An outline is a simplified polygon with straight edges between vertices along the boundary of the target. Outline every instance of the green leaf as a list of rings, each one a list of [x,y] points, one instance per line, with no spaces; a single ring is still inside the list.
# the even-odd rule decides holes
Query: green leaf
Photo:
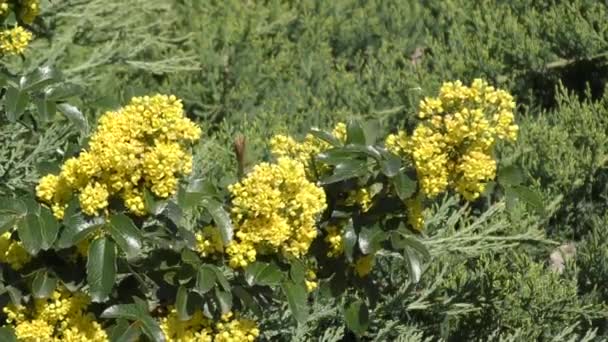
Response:
[[[192,250],[188,248],[184,248],[181,253],[181,258],[184,263],[189,264],[195,267],[199,266],[200,262],[200,258],[198,254]]]
[[[350,120],[347,124],[347,134],[346,143],[347,145],[351,144],[364,145],[366,144],[366,140],[365,133],[361,124],[356,120]]]
[[[409,275],[412,283],[419,283],[422,273],[422,263],[420,259],[419,255],[409,248],[404,248],[404,256],[408,270]]]
[[[42,99],[38,99],[33,102],[36,104],[38,111],[38,118],[42,123],[48,122],[55,116],[57,108],[56,103]]]
[[[188,290],[184,286],[180,286],[178,289],[175,302],[175,306],[178,314],[179,320],[183,321],[187,320],[191,318],[191,316],[188,312],[188,299],[189,295]]]
[[[29,100],[29,95],[24,91],[22,91],[14,87],[9,86],[6,91],[4,104],[7,117],[8,121],[13,123],[18,121],[24,111]]]
[[[228,281],[223,273],[218,267],[214,266],[208,265],[214,272],[217,281],[220,285],[226,292],[230,292],[231,291],[231,287]]]
[[[181,208],[175,203],[171,201],[169,202],[168,202],[163,212],[164,215],[170,220],[178,227],[180,227],[182,222],[183,216],[183,212]]]
[[[351,218],[344,228],[343,237],[344,245],[344,249],[345,255],[348,261],[351,262],[353,261],[354,248],[357,243],[357,235],[354,229],[353,223]]]
[[[59,224],[49,209],[43,207],[40,211],[39,219],[42,239],[41,243],[41,247],[44,251],[50,249],[57,238],[59,231]]]
[[[286,281],[281,284],[281,287],[287,299],[289,308],[293,316],[299,324],[305,323],[308,317],[309,312],[307,304],[307,299],[308,295],[304,284],[300,284],[294,283],[290,281]]]
[[[52,294],[56,287],[57,283],[57,279],[49,275],[46,270],[39,270],[36,274],[33,280],[32,285],[32,293],[35,298],[48,298]]]
[[[399,198],[404,201],[408,199],[415,193],[416,189],[416,182],[403,172],[399,172],[396,176],[391,179],[393,185],[396,193]]]
[[[231,311],[233,303],[233,298],[231,293],[219,290],[219,288],[215,288],[215,296],[218,301],[220,308],[222,314],[225,314]]]
[[[515,186],[513,187],[509,187],[517,196],[521,200],[533,207],[538,214],[544,215],[544,206],[543,201],[541,196],[538,192],[526,187],[522,186]]]
[[[37,215],[30,213],[24,218],[26,219],[20,221],[18,227],[18,233],[19,237],[22,242],[25,249],[32,255],[36,255],[42,248],[42,234],[39,220]]]
[[[255,285],[268,286],[278,285],[283,279],[283,274],[276,264],[273,263],[255,262],[247,266],[245,270],[245,279],[247,283],[251,286]]]
[[[349,329],[357,335],[359,336],[363,335],[369,326],[369,312],[367,306],[362,300],[357,300],[350,304],[344,311],[344,315],[345,321]]]
[[[262,311],[259,304],[255,300],[253,296],[242,287],[238,286],[233,287],[233,292],[236,297],[239,298],[245,308],[249,309],[257,316],[262,316]]]
[[[135,321],[140,322],[144,332],[148,338],[149,338],[153,341],[160,342],[165,342],[166,340],[164,334],[160,328],[157,321],[150,316],[146,308],[141,305],[135,304],[119,304],[107,308],[101,315],[102,318],[123,318]]]
[[[328,165],[338,165],[342,163],[349,162],[359,157],[362,154],[359,152],[354,152],[349,150],[345,148],[339,147],[341,148],[335,148],[327,150],[317,155],[316,159],[321,162]]]
[[[525,180],[521,171],[518,167],[512,165],[505,167],[499,168],[497,178],[499,183],[503,186],[513,186],[520,185]]]
[[[68,215],[70,208],[69,206],[65,213],[64,224],[65,227],[61,233],[56,245],[60,248],[68,248],[73,246],[86,239],[89,234],[106,224],[104,217],[100,216],[91,218],[85,218],[81,212],[74,212]]]
[[[342,145],[342,143],[335,137],[331,134],[327,132],[320,130],[316,128],[311,128],[309,132],[312,135],[328,143],[333,146],[337,147]]]
[[[82,87],[76,84],[70,83],[61,83],[59,84],[53,85],[46,87],[44,91],[45,99],[48,101],[59,101],[63,100],[80,95],[83,91]]]
[[[35,91],[41,89],[45,86],[49,84],[57,81],[61,79],[61,74],[58,70],[53,67],[49,66],[44,66],[38,68],[26,76],[22,76],[20,80],[19,85],[22,90]]]
[[[333,174],[326,178],[322,180],[322,184],[330,184],[357,177],[365,175],[367,172],[367,162],[363,160],[349,160],[338,164],[334,169]]]
[[[114,305],[109,307],[102,312],[101,318],[106,318],[111,319],[122,318],[132,320],[138,320],[142,312],[141,308],[135,304],[120,304]]]
[[[0,328],[0,341],[5,342],[17,342],[17,339],[15,333],[11,327],[6,326]]]
[[[431,257],[430,253],[427,247],[417,238],[409,232],[398,231],[394,231],[392,237],[393,247],[397,249],[411,248],[420,254],[425,258],[430,259]]]
[[[87,265],[87,280],[92,301],[97,302],[102,302],[106,301],[114,285],[116,276],[116,247],[113,241],[105,237],[101,237],[93,241],[89,247]]]
[[[360,250],[364,254],[369,254],[373,253],[381,248],[381,244],[386,238],[386,233],[381,229],[377,226],[370,228],[362,228],[359,234],[358,241]]]
[[[397,156],[391,153],[385,153],[380,161],[380,165],[382,173],[388,177],[391,178],[398,174],[401,167],[401,159]]]
[[[24,204],[21,200],[7,197],[0,201],[0,234],[1,234],[12,229],[23,219],[23,215],[27,214],[27,209]]]
[[[187,209],[195,207],[203,201],[203,199],[210,199],[217,195],[216,189],[212,182],[202,179],[195,179],[190,181],[188,185],[180,194],[179,203],[182,208]]]
[[[363,128],[367,145],[371,145],[375,144],[379,137],[382,132],[382,128],[379,120],[371,120],[369,121],[368,121],[363,124]]]
[[[304,263],[300,260],[296,259],[291,262],[290,273],[290,277],[294,283],[305,283],[306,275],[306,267]]]
[[[143,195],[146,211],[156,216],[160,215],[165,209],[168,203],[166,200],[157,200],[147,187],[143,189]]]
[[[216,275],[215,277],[216,272],[210,267],[206,265],[202,265],[204,266],[199,267],[197,274],[196,283],[196,288],[197,293],[201,294],[201,295],[207,292],[213,288],[215,284],[216,280]]]
[[[214,222],[219,229],[224,245],[226,245],[232,240],[233,236],[233,227],[232,222],[228,213],[223,207],[221,203],[214,200],[209,199],[204,202],[206,208],[209,212],[212,217]]]
[[[72,105],[66,103],[62,103],[57,105],[57,109],[63,113],[73,125],[79,129],[83,133],[88,132],[88,123],[85,117],[81,111],[76,107]]]
[[[129,325],[126,320],[120,320],[116,327],[112,331],[110,338],[110,342],[135,342],[139,340],[141,333],[141,323],[137,321]]]
[[[126,258],[130,260],[140,256],[142,248],[142,234],[129,217],[122,213],[110,216],[110,221],[109,230],[110,234],[116,243],[126,255]]]

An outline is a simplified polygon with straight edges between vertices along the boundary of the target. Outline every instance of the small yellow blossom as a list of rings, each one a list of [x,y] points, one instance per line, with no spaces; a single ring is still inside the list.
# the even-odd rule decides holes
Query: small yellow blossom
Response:
[[[354,267],[355,273],[357,276],[362,278],[367,276],[371,271],[373,267],[374,263],[374,255],[370,254],[359,258],[356,261]]]
[[[327,165],[322,165],[314,164],[313,160],[315,156],[324,151],[329,149],[331,145],[324,141],[308,133],[301,143],[289,136],[283,135],[275,135],[270,142],[270,148],[271,152],[276,158],[287,157],[301,162],[305,167],[306,173],[309,179],[314,179],[316,175],[324,173],[330,169]],[[343,143],[346,141],[346,124],[338,122],[331,133],[334,137]]]
[[[6,55],[13,55],[22,54],[25,50],[29,44],[33,37],[32,33],[20,26],[17,26],[12,29],[5,30],[0,32],[0,52]]]
[[[28,24],[32,24],[40,12],[40,0],[20,0],[19,9],[19,16],[22,21]]]
[[[419,195],[406,201],[407,213],[407,221],[410,226],[415,230],[419,232],[423,230],[424,226],[423,205],[422,201],[423,197],[420,193]]]
[[[217,254],[222,254],[224,251],[223,244],[219,229],[215,227],[211,226],[206,226],[201,231],[196,233],[195,235],[197,242],[196,246],[196,250],[204,257],[208,257]]]
[[[312,292],[318,288],[318,283],[316,273],[311,269],[310,269],[306,271],[305,284],[307,291],[308,292]]]
[[[323,240],[329,245],[329,250],[327,254],[328,257],[337,257],[343,254],[344,250],[344,247],[342,235],[342,231],[339,227],[334,225],[327,226],[327,234]]]
[[[367,212],[372,206],[372,197],[368,189],[364,188],[361,188],[356,190],[350,191],[346,200],[344,204],[351,206],[355,204],[359,206],[362,212]]]
[[[31,260],[31,257],[23,247],[21,242],[17,241],[11,239],[11,232],[6,232],[0,235],[0,263],[6,263],[12,268],[16,270],[20,269],[27,263]]]
[[[171,307],[168,315],[160,319],[160,326],[168,342],[238,342],[255,341],[260,333],[255,322],[251,320],[236,317],[231,311],[221,316],[221,319],[215,323],[204,316],[201,310],[196,310],[189,320],[180,320],[176,309]]]
[[[90,341],[95,342],[105,342],[109,340],[105,331],[92,314],[87,312],[86,309],[90,302],[89,298],[82,293],[72,293],[63,287],[59,287],[48,299],[35,299],[32,307],[10,304],[4,307],[3,311],[7,318],[7,323],[14,328],[15,334],[20,341],[78,342]]]

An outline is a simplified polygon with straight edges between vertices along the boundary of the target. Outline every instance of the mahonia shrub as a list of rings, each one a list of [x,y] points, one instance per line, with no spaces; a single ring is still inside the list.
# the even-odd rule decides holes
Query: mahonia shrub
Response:
[[[421,278],[421,264],[431,256],[424,243],[424,209],[442,193],[456,192],[469,202],[479,198],[486,184],[497,177],[497,165],[492,152],[497,140],[514,140],[518,129],[513,120],[513,98],[477,79],[470,88],[458,82],[445,83],[438,97],[421,101],[417,124],[412,135],[402,130],[383,139],[379,123],[353,120],[338,123],[330,133],[313,128],[301,141],[288,135],[275,135],[270,141],[270,159],[245,168],[246,150],[243,138],[234,143],[239,177],[228,183],[189,176],[196,165],[190,152],[201,136],[201,128],[186,117],[181,101],[174,96],[161,95],[134,97],[122,108],[102,114],[81,151],[65,159],[57,172],[42,176],[35,190],[36,201],[30,196],[18,198],[4,210],[13,213],[0,242],[0,262],[8,265],[7,273],[16,278],[15,289],[31,289],[33,297],[6,296],[5,327],[19,339],[37,338],[37,333],[65,339],[115,340],[129,335],[155,341],[252,341],[265,335],[253,318],[263,316],[262,307],[285,299],[294,319],[302,324],[307,319],[309,294],[315,292],[343,304],[345,323],[354,334],[365,335],[366,326],[356,323],[365,318],[378,295],[374,273],[380,254],[393,253],[402,256],[411,283]],[[90,299],[96,303],[92,312],[85,311]],[[507,188],[514,185],[500,180],[498,184]],[[47,314],[47,310],[59,310],[60,314]],[[446,162],[431,162],[432,157]]]

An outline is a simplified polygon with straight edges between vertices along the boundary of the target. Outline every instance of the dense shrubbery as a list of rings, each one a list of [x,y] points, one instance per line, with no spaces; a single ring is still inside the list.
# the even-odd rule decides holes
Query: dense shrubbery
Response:
[[[46,2],[10,0],[0,4],[6,30],[1,34],[3,107],[0,117],[0,307],[0,338],[44,336],[67,340],[132,340],[136,339],[227,340],[417,341],[434,340],[602,340],[608,336],[606,271],[606,136],[606,5],[595,1],[517,1],[508,3],[459,1],[175,1],[76,1]],[[472,88],[443,81],[460,79]],[[486,87],[479,77],[501,90]]]

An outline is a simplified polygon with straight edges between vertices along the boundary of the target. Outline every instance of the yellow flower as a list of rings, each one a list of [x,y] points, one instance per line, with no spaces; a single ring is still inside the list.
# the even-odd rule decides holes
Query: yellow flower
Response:
[[[331,225],[327,227],[327,234],[323,240],[329,245],[329,250],[327,254],[328,257],[337,257],[343,254],[344,250],[344,247],[342,235],[342,231],[339,226]]]
[[[255,341],[259,335],[259,330],[255,322],[251,320],[234,317],[233,313],[229,312],[223,315],[219,321],[215,324],[204,316],[201,310],[196,310],[190,319],[186,320],[180,320],[175,308],[171,307],[168,315],[161,318],[159,324],[168,342],[217,342],[228,341],[232,342],[251,341]]]
[[[9,7],[8,0],[0,0],[0,16],[3,16],[8,13]]]
[[[144,188],[148,189],[157,197],[166,198],[175,194],[180,176],[190,173],[192,169],[192,156],[186,148],[200,137],[201,131],[199,127],[184,116],[183,105],[175,96],[156,95],[154,96],[134,97],[128,105],[115,112],[107,112],[100,117],[97,128],[91,137],[89,143],[89,149],[80,153],[78,157],[68,159],[63,165],[59,175],[47,175],[41,179],[37,188],[37,195],[39,199],[50,206],[57,217],[61,218],[71,193],[79,193],[80,204],[84,212],[90,215],[96,215],[108,206],[110,199],[122,199],[126,208],[135,215],[147,214],[143,198]]]
[[[12,29],[6,30],[0,32],[0,52],[6,55],[13,55],[22,54],[25,50],[29,44],[33,37],[32,33],[20,26],[17,26]]]
[[[369,192],[367,188],[362,188],[356,190],[350,191],[346,200],[344,204],[351,206],[356,204],[360,207],[362,212],[367,212],[372,206],[372,197]]]
[[[20,17],[22,21],[28,24],[32,24],[37,16],[39,15],[40,11],[40,0],[21,0],[19,9],[20,9],[19,13],[19,17]]]
[[[479,78],[472,82],[470,87],[464,86],[460,81],[444,82],[437,97],[427,97],[420,102],[418,117],[422,119],[410,138],[402,131],[387,137],[385,145],[389,151],[407,160],[413,160],[422,193],[428,197],[434,197],[448,189],[453,189],[468,200],[475,200],[484,189],[487,182],[495,178],[496,164],[491,155],[492,148],[498,140],[512,141],[516,139],[518,128],[514,121],[514,113],[515,103],[511,95],[504,91],[495,89]]]
[[[0,263],[6,263],[12,268],[16,270],[20,269],[31,260],[31,257],[23,247],[21,242],[17,241],[11,239],[11,232],[6,232],[0,235]]]
[[[220,254],[224,251],[222,239],[218,228],[211,226],[205,226],[201,232],[197,232],[195,235],[197,242],[196,248],[201,256],[206,257],[212,256],[215,254]]]
[[[3,312],[7,315],[7,323],[14,327],[17,338],[21,341],[80,342],[88,341],[97,342],[104,342],[109,340],[106,332],[91,313],[85,311],[90,302],[88,297],[82,293],[72,293],[63,287],[59,287],[48,299],[35,299],[32,307],[11,304],[3,308]]]
[[[283,157],[278,159],[277,164],[262,163],[255,166],[251,172],[240,182],[229,186],[229,190],[232,195],[232,213],[235,224],[235,239],[227,247],[231,267],[243,267],[255,260],[255,254],[260,253],[281,253],[287,257],[299,257],[307,252],[313,239],[317,236],[316,223],[317,216],[326,208],[325,195],[323,189],[307,180],[303,164],[296,160]]]
[[[370,254],[359,258],[356,261],[354,267],[355,273],[357,276],[362,278],[367,276],[371,271],[373,267],[374,263],[374,256]]]
[[[167,340],[173,342],[209,342],[213,341],[213,332],[211,328],[211,323],[203,314],[201,310],[196,310],[192,315],[190,319],[184,321],[180,320],[176,308],[170,308],[168,316],[160,318],[160,326]]]
[[[312,292],[318,288],[318,284],[317,277],[314,271],[315,270],[310,269],[306,271],[305,284],[308,293]]]
[[[406,201],[407,215],[407,220],[409,225],[415,230],[420,232],[424,229],[423,203],[422,205],[423,196],[419,195]]]
[[[222,318],[222,322],[220,322],[215,325],[216,331],[214,342],[236,342],[255,341],[259,335],[259,329],[254,321],[246,319],[229,319],[233,315],[230,313]]]
[[[315,164],[313,160],[315,156],[324,151],[329,149],[331,145],[322,140],[317,138],[311,134],[307,134],[301,143],[289,136],[283,135],[275,135],[270,141],[270,148],[271,152],[276,158],[287,157],[301,162],[305,167],[306,173],[309,179],[314,179],[316,174],[321,174],[329,170],[329,166]],[[332,132],[333,136],[343,143],[346,141],[346,124],[342,123],[337,123]]]

